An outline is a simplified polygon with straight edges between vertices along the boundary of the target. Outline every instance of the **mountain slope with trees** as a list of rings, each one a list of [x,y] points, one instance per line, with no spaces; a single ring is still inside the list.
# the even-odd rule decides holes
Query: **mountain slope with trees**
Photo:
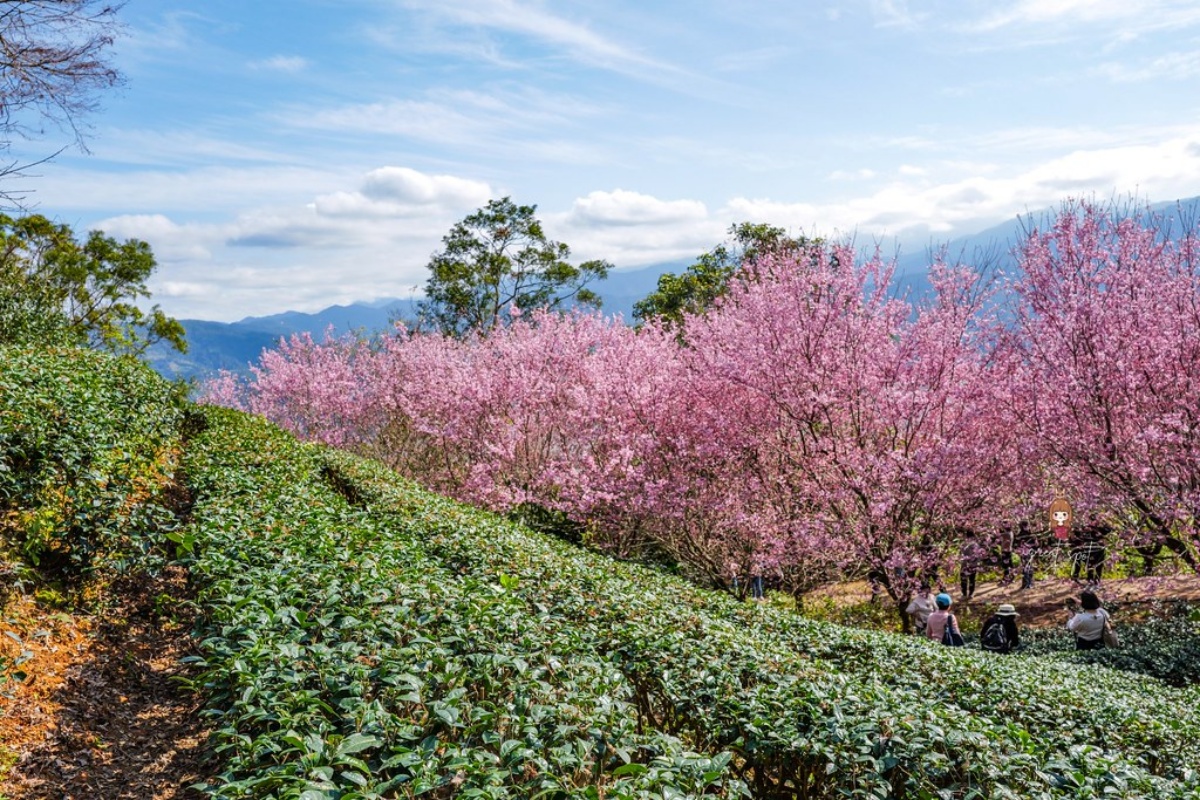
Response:
[[[101,355],[9,351],[2,377],[6,542],[10,565],[36,541],[39,565],[24,567],[31,589],[42,569],[119,587],[136,576],[186,568],[187,581],[158,582],[157,614],[183,600],[196,609],[194,651],[185,674],[209,730],[200,795],[215,797],[406,797],[428,792],[468,795],[823,797],[858,791],[906,798],[976,792],[991,797],[1194,797],[1200,733],[1196,687],[1170,688],[1154,679],[1035,657],[1007,660],[976,651],[950,652],[933,642],[824,624],[704,589],[659,569],[618,561],[422,490],[374,462],[297,440],[260,419],[224,409],[191,407],[143,366]],[[17,657],[2,664],[9,691],[36,681]],[[40,492],[45,469],[61,470],[75,489],[66,494]],[[3,790],[18,799],[31,764],[10,766]],[[72,423],[45,436],[43,397]],[[115,449],[129,458],[104,460]]]

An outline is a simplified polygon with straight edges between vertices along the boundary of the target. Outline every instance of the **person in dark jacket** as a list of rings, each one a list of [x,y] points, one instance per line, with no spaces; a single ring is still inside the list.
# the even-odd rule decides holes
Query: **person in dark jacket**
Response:
[[[1021,563],[1022,580],[1020,590],[1033,589],[1035,573],[1035,561],[1041,556],[1043,544],[1028,520],[1023,520],[1018,523],[1014,546],[1020,557]]]
[[[1000,653],[1009,653],[1016,649],[1020,646],[1019,632],[1016,621],[1017,613],[1013,605],[1005,603],[1000,605],[995,612],[986,619],[981,627],[980,640],[982,650]]]

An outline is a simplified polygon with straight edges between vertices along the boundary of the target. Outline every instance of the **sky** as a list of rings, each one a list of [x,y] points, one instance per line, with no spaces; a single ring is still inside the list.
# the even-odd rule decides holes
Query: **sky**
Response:
[[[160,264],[150,284],[154,301],[174,317],[222,321],[421,293],[428,261],[452,225],[494,198],[535,205],[548,235],[571,246],[572,260],[603,258],[620,270],[690,259],[721,242],[730,225],[744,221],[769,223],[799,234],[874,240],[896,237],[903,248],[922,248],[1076,198],[1130,198],[1155,203],[1200,195],[1200,4],[1192,0],[656,0],[203,0],[127,0],[113,60],[126,79],[122,88],[104,93],[90,123],[87,154],[70,148],[27,179],[34,210],[83,230],[149,241]],[[35,157],[62,146],[51,132],[19,146]]]

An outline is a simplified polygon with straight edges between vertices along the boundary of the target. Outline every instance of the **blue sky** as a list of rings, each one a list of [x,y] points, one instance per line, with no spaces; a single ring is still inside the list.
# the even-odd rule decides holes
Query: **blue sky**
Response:
[[[754,220],[817,236],[895,237],[915,249],[1075,197],[1128,197],[1157,202],[1200,195],[1200,5],[1191,0],[748,0],[743,2],[520,0],[233,0],[128,0],[115,59],[128,85],[103,97],[86,154],[70,151],[37,170],[35,209],[78,227],[149,240],[159,259],[153,298],[174,316],[220,320],[414,293],[425,282],[425,264],[451,225],[493,197],[536,205],[549,235],[570,245],[575,259],[606,258],[622,270],[694,256],[718,243],[731,223]],[[33,156],[54,148],[53,133],[21,147]]]

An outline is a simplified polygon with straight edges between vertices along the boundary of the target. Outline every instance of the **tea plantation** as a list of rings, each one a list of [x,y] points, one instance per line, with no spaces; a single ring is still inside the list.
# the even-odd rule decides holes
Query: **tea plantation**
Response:
[[[199,791],[214,798],[668,798],[700,796],[782,798],[1200,798],[1200,689],[1050,656],[1008,659],[888,634],[848,629],[733,600],[647,568],[617,562],[423,491],[372,462],[299,442],[259,419],[217,408],[178,408],[164,393],[146,407],[110,398],[106,414],[146,439],[140,415],[151,412],[159,437],[124,460],[100,457],[116,446],[106,439],[87,462],[163,464],[163,443],[178,441],[178,479],[191,494],[176,526],[143,525],[142,551],[167,542],[189,571],[199,615],[191,687],[205,696],[215,766]],[[24,463],[52,463],[53,437],[34,431],[24,416],[48,414],[50,406],[17,402],[9,358],[0,369],[0,438],[23,442]],[[55,399],[66,419],[89,419],[83,398],[67,393]],[[72,372],[71,360],[44,359],[21,367]],[[140,492],[127,492],[111,516],[125,520]],[[5,476],[3,509],[16,508],[13,479]]]

